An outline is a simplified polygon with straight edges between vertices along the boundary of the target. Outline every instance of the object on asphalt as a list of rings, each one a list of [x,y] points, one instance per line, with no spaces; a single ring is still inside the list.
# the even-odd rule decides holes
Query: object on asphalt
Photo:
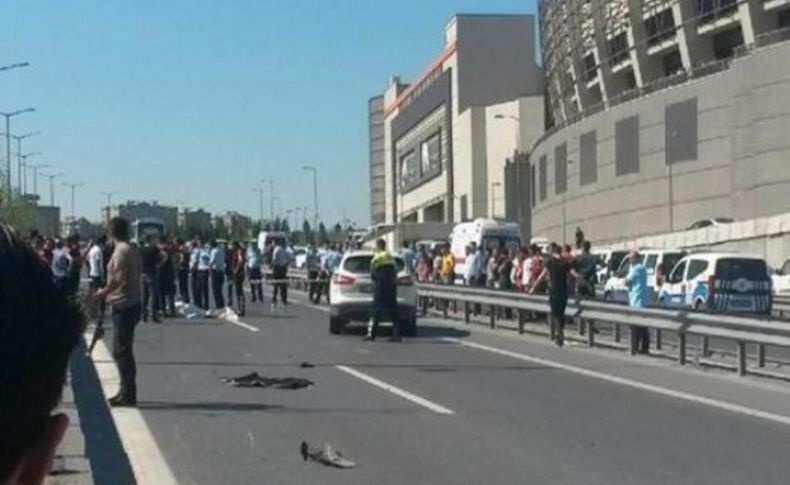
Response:
[[[190,304],[186,304],[182,302],[176,302],[176,310],[178,314],[188,319],[200,319],[210,317],[209,312],[196,306]]]
[[[284,389],[293,390],[305,388],[315,384],[311,381],[306,379],[290,377],[282,378],[276,378],[260,376],[257,372],[237,377],[228,377],[222,378],[222,381],[234,387],[259,387],[264,388],[271,387],[279,389]]]
[[[325,465],[343,469],[356,468],[356,463],[344,457],[341,452],[334,449],[329,443],[325,443],[323,448],[312,447],[307,442],[303,441],[300,448],[300,451],[304,461],[314,461]]]
[[[315,366],[315,365],[309,362],[305,361],[300,364],[301,369],[302,368],[314,368]]]

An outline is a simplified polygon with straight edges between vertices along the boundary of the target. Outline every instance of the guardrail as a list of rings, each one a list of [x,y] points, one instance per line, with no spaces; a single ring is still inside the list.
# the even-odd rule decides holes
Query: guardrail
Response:
[[[765,367],[766,355],[766,346],[790,347],[790,323],[764,319],[663,308],[634,309],[627,306],[588,299],[570,299],[566,313],[568,317],[579,321],[580,334],[586,333],[588,346],[595,346],[595,322],[606,322],[615,325],[615,340],[619,340],[619,327],[625,325],[647,327],[656,331],[656,347],[661,348],[661,332],[671,332],[677,335],[678,343],[677,360],[680,365],[687,364],[687,337],[698,336],[703,338],[703,348],[707,347],[707,339],[715,338],[733,341],[737,347],[737,370],[739,375],[747,375],[746,343],[757,344],[757,367]],[[435,300],[447,319],[450,302],[462,303],[465,321],[470,322],[473,305],[489,307],[489,326],[495,329],[497,309],[509,309],[517,313],[519,333],[523,333],[527,312],[546,314],[550,312],[548,297],[540,295],[530,295],[479,288],[425,284],[418,284],[418,290],[422,298],[423,312],[427,311],[428,298]],[[630,352],[635,353],[633,340]]]

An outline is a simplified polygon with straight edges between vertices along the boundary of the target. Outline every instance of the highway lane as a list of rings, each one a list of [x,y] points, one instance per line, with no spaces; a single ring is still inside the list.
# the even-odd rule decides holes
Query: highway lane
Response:
[[[786,483],[786,450],[790,442],[790,426],[570,372],[556,367],[521,360],[456,343],[473,343],[632,379],[649,378],[663,386],[690,392],[704,388],[708,398],[737,399],[743,405],[764,405],[789,416],[787,389],[762,386],[670,368],[662,364],[577,348],[558,350],[540,340],[508,337],[449,325],[425,319],[420,337],[398,345],[383,341],[370,344],[353,335],[335,337],[327,334],[327,316],[323,310],[293,305],[287,315],[271,315],[256,306],[244,322],[260,331],[218,322],[169,321],[163,325],[141,326],[137,346],[142,414],[180,483],[336,483],[340,484],[461,483],[645,483]],[[317,383],[312,389],[293,391],[229,388],[219,378],[254,371],[267,375],[307,377]],[[358,469],[343,471],[303,463],[297,449],[302,439],[319,443],[330,441],[359,463]],[[341,365],[453,411],[443,415],[336,368]],[[315,368],[299,368],[302,360],[315,364]]]

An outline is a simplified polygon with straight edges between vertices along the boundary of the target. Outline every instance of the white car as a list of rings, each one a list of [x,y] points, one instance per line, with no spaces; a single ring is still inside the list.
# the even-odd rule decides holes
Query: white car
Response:
[[[374,255],[373,251],[355,251],[344,255],[330,282],[330,320],[329,331],[333,334],[340,334],[349,322],[369,322],[372,312],[374,286],[371,277],[371,262]],[[405,269],[405,262],[399,257],[395,256],[398,283],[397,296],[398,312],[401,334],[405,336],[415,336],[417,331],[416,321],[418,298],[417,291],[412,278]]]
[[[735,223],[734,219],[728,218],[711,218],[709,219],[704,219],[697,221],[689,226],[686,230],[693,230],[711,227],[721,226],[727,224]]]
[[[771,276],[773,285],[774,294],[781,295],[786,295],[790,296],[790,258],[785,261],[781,267],[777,269],[775,273]]]
[[[689,255],[679,261],[668,276],[658,295],[659,302],[663,305],[684,307],[699,310],[703,309],[724,313],[747,313],[770,314],[772,303],[772,285],[765,260],[761,257],[734,253],[703,253]]]
[[[686,256],[687,252],[679,249],[646,249],[639,251],[641,260],[645,266],[647,274],[647,285],[654,294],[658,291],[655,289],[661,286],[657,280],[659,275],[665,280],[667,275],[682,258]],[[624,257],[619,268],[606,282],[604,289],[604,297],[609,300],[628,302],[628,298],[627,294],[628,290],[625,284],[625,279],[630,268],[630,262],[628,258]]]

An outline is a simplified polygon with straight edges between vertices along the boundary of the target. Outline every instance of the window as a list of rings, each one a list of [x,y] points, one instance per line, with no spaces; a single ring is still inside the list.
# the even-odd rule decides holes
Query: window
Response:
[[[567,189],[567,145],[563,143],[555,147],[555,193],[560,194],[565,193]]]
[[[684,101],[667,105],[665,109],[665,163],[669,165],[680,162],[697,160],[698,154],[698,107],[697,98],[692,98]]]
[[[537,188],[536,171],[536,167],[533,163],[531,167],[530,185],[531,203],[532,207],[535,207],[537,202],[537,194],[536,192]]]
[[[677,265],[676,265],[670,274],[667,280],[670,283],[678,283],[682,281],[685,270],[687,265],[687,261],[682,261]]]
[[[580,185],[587,185],[597,182],[597,138],[596,131],[592,131],[580,135],[579,157],[580,161]]]
[[[785,275],[786,275],[790,274],[790,260],[789,260],[785,262],[780,271],[780,274]]]
[[[440,146],[441,138],[439,132],[429,138],[421,144],[420,171],[420,178],[423,179],[437,174],[441,172],[441,150]]]
[[[646,257],[645,262],[645,266],[648,272],[653,271],[655,268],[657,262],[658,256],[657,254],[651,254]]]
[[[418,173],[417,158],[415,152],[413,150],[401,157],[400,167],[401,171],[401,185],[403,189],[407,189],[413,186],[418,180]]]
[[[648,45],[655,45],[669,38],[674,37],[675,33],[675,27],[673,14],[671,9],[667,9],[645,20],[645,27]]]
[[[639,116],[633,116],[617,121],[615,127],[615,168],[617,176],[639,173]]]
[[[546,199],[547,193],[547,162],[546,155],[542,155],[539,160],[539,167],[540,187],[539,186],[540,193],[540,200],[543,201]]]
[[[686,279],[690,281],[694,279],[706,271],[709,265],[708,261],[700,260],[692,260],[689,265],[688,274]]]
[[[743,278],[750,280],[761,280],[767,278],[768,272],[767,266],[765,262],[759,259],[737,258],[722,258],[716,263],[715,276],[720,279],[729,280],[733,280]]]
[[[367,256],[356,256],[347,258],[344,263],[343,270],[356,274],[365,274],[369,275],[371,271],[371,264],[373,257],[372,255]],[[404,261],[399,257],[395,257],[395,263],[398,272],[402,272],[405,267]]]
[[[609,40],[609,48],[610,54],[609,65],[614,66],[629,59],[629,48],[627,36],[625,31],[624,31]]]

